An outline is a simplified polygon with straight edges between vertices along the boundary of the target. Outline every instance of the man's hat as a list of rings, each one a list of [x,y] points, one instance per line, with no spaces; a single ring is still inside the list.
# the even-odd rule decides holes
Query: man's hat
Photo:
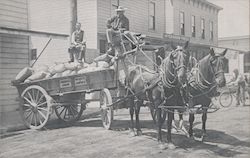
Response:
[[[121,6],[120,6],[116,9],[115,10],[116,12],[120,11],[124,11],[128,9]]]

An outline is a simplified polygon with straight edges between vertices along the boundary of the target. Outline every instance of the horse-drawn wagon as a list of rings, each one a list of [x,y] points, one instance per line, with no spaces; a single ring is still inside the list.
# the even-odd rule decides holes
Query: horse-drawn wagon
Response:
[[[92,100],[85,99],[86,94],[96,91],[99,91],[101,95],[100,96],[101,107],[104,106],[106,107],[101,110],[102,112],[103,124],[105,128],[110,128],[110,119],[113,114],[112,110],[104,105],[107,104],[111,104],[112,98],[109,89],[115,89],[117,84],[116,76],[115,70],[111,68],[107,68],[101,70],[83,73],[83,74],[72,75],[63,77],[52,78],[39,80],[27,83],[14,84],[18,90],[20,98],[20,109],[21,115],[24,121],[26,126],[32,129],[41,129],[48,122],[49,118],[54,110],[58,118],[66,122],[70,122],[78,120],[81,116],[83,112],[86,108],[86,104]]]
[[[112,94],[116,92],[118,84],[118,67],[119,59],[124,57],[139,50],[143,44],[137,44],[135,48],[128,51],[126,51],[124,39],[121,40],[121,45],[124,50],[122,56],[114,57],[114,65],[112,66],[92,71],[87,71],[83,73],[64,76],[65,77],[54,77],[27,82],[12,82],[12,85],[16,87],[18,91],[19,95],[19,101],[20,109],[21,116],[25,124],[28,128],[35,129],[40,129],[44,127],[48,121],[51,115],[54,111],[58,118],[64,122],[71,123],[79,119],[86,108],[86,104],[92,101],[92,99],[86,99],[86,94],[96,92],[100,92],[100,103],[101,115],[104,128],[109,129],[111,125],[113,117],[113,110],[114,106],[124,100],[113,103],[112,102],[113,99],[118,100],[110,95],[112,90]],[[140,34],[135,34],[136,38],[138,41],[142,38]]]

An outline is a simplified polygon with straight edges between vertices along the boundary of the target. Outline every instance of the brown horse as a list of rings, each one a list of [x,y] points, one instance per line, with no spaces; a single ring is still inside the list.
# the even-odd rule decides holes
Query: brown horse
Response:
[[[166,117],[166,112],[162,110],[160,106],[166,104],[164,103],[170,101],[171,105],[176,105],[176,101],[177,101],[180,95],[179,90],[182,84],[184,84],[186,80],[186,70],[189,59],[189,52],[186,51],[189,43],[187,41],[184,47],[180,47],[180,46],[169,54],[168,57],[163,60],[158,73],[148,70],[145,66],[137,65],[129,67],[127,79],[127,83],[130,94],[134,95],[134,98],[131,98],[128,103],[130,104],[130,113],[131,117],[130,132],[134,135],[141,135],[141,130],[139,121],[139,117],[140,107],[145,100],[149,101],[156,110],[157,116],[158,136],[158,140],[163,146],[162,136],[161,131],[162,125]],[[134,112],[136,116],[136,125],[137,133],[134,132],[134,125],[133,116]],[[168,129],[168,138],[169,142],[171,142],[171,123]],[[169,117],[169,122],[172,122],[172,117]],[[170,98],[175,98],[174,100]]]
[[[227,50],[227,49],[221,53],[216,55],[213,48],[211,48],[210,51],[209,55],[208,55],[203,58],[192,68],[188,78],[187,93],[186,92],[188,99],[188,104],[190,108],[195,106],[196,105],[201,105],[202,107],[202,128],[203,132],[202,133],[201,139],[202,141],[206,133],[206,129],[207,111],[209,106],[211,102],[211,98],[216,90],[216,86],[220,87],[225,86],[226,80],[225,82],[224,69],[224,63],[225,59],[224,55],[226,54]],[[189,136],[193,138],[193,124],[195,117],[194,118],[194,113],[191,112],[189,115],[189,125],[190,123],[189,132]]]

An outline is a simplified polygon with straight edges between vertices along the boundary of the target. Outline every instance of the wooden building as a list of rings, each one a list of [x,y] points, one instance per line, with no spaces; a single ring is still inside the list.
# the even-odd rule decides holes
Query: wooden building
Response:
[[[10,82],[16,75],[20,70],[28,65],[29,61],[29,36],[19,35],[11,33],[7,30],[10,28],[17,29],[24,29],[24,30],[28,29],[28,9],[27,0],[1,0],[0,3],[0,129],[1,131],[6,129],[10,126],[16,126],[21,123],[22,124],[20,120],[20,116],[18,112],[18,104],[16,100],[17,95],[17,91],[14,86],[13,88]]]
[[[30,28],[35,30],[59,32],[60,33],[71,34],[72,30],[72,25],[76,20],[82,23],[82,28],[85,32],[87,39],[87,61],[91,61],[93,58],[106,51],[106,37],[105,32],[107,19],[116,14],[115,9],[120,5],[128,9],[125,14],[130,21],[130,31],[144,33],[147,37],[147,43],[161,45],[173,42],[176,44],[183,43],[188,40],[194,45],[194,53],[203,52],[208,49],[203,49],[201,45],[206,45],[205,47],[211,45],[216,46],[218,39],[218,24],[218,14],[221,8],[205,0],[120,0],[55,0],[51,1],[49,0],[37,1],[29,0]],[[50,64],[56,61],[67,61],[68,59],[67,49],[69,45],[70,41],[62,43],[55,43],[41,57],[38,62],[38,64]],[[39,52],[41,49],[39,45],[45,41],[35,39],[31,39],[31,47]],[[181,14],[183,15],[181,20]],[[199,54],[195,56],[201,56]]]

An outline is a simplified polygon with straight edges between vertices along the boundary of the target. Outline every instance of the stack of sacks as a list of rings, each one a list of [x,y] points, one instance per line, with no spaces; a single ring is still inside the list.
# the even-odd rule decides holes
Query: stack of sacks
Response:
[[[16,83],[20,83],[24,82],[27,83],[33,81],[58,77],[62,77],[71,75],[82,74],[88,72],[95,71],[99,71],[110,67],[110,65],[108,62],[104,61],[96,61],[90,64],[84,63],[85,64],[75,63],[56,63],[50,67],[46,66],[48,65],[43,65],[35,68],[27,67],[26,67],[20,71],[13,82]]]
[[[108,63],[104,61],[97,61],[99,62],[94,62],[90,64],[85,67],[81,68],[78,72],[78,74],[81,74],[89,72],[98,71],[109,68],[110,67],[109,63]]]

